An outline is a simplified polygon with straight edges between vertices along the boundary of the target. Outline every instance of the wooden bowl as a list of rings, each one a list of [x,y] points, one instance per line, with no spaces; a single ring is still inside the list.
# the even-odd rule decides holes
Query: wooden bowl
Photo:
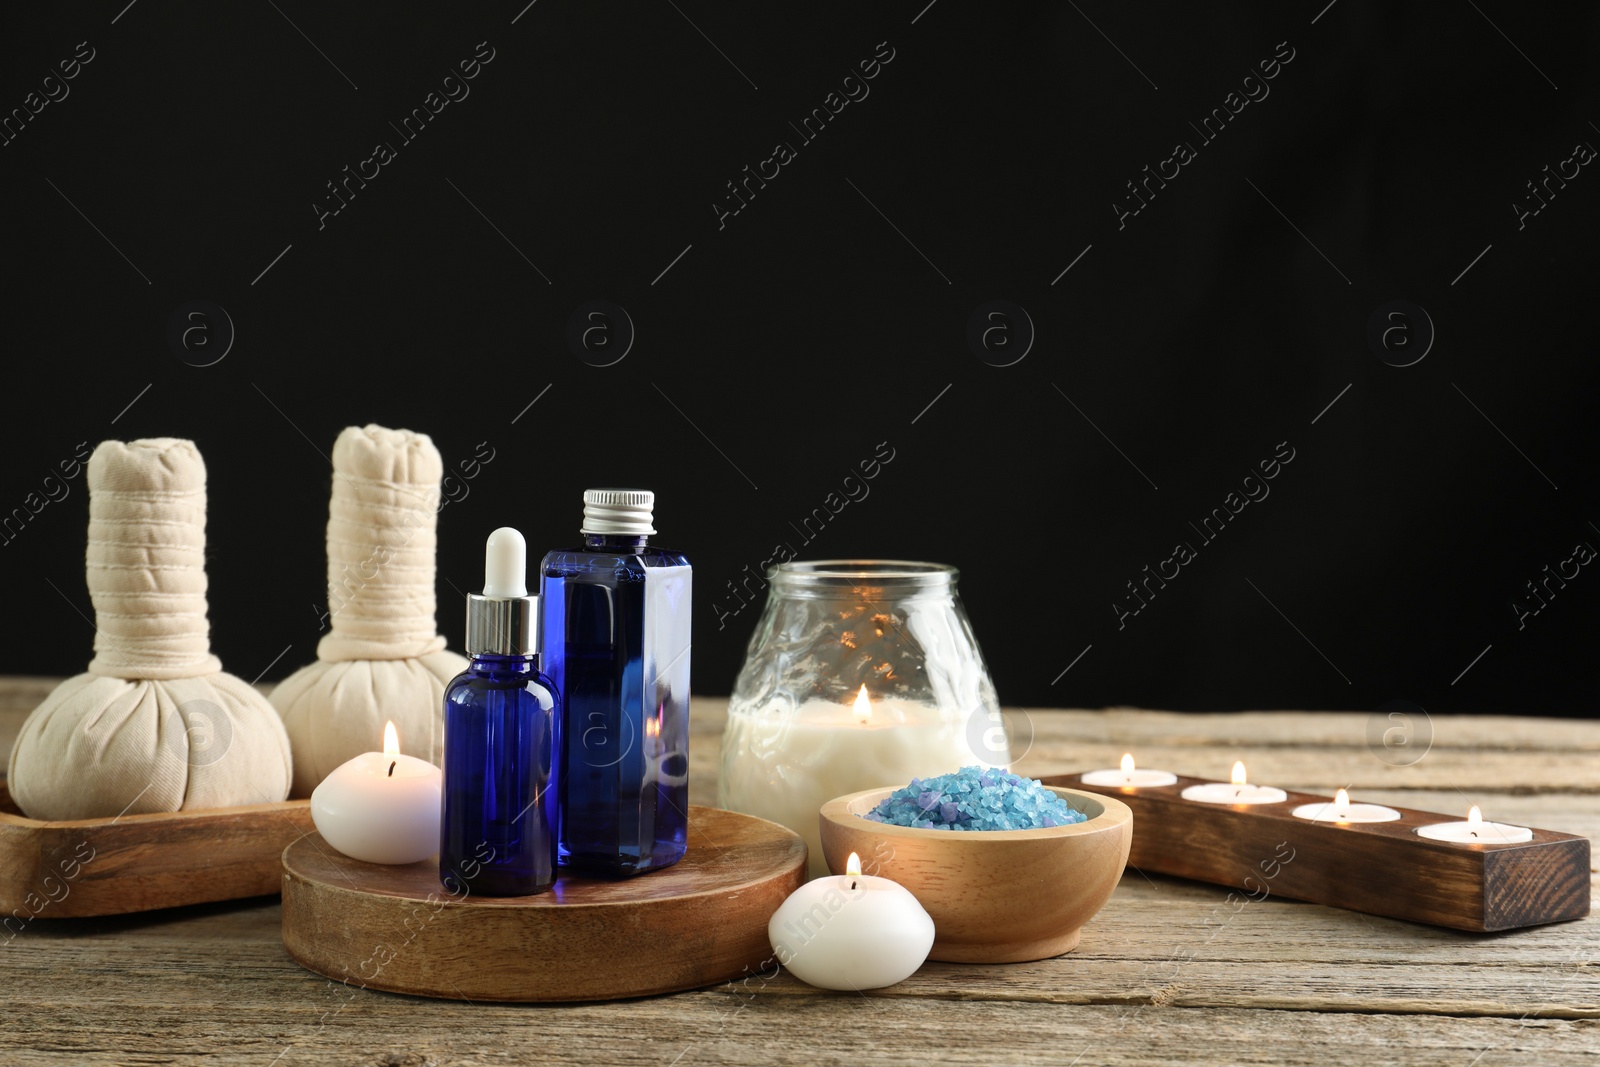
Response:
[[[1073,789],[1049,787],[1088,820],[1063,827],[1008,831],[947,831],[894,826],[861,818],[894,790],[880,787],[827,801],[820,810],[820,836],[827,864],[834,873],[843,873],[850,852],[859,854],[864,873],[894,880],[912,893],[934,920],[936,937],[929,959],[954,962],[997,963],[1030,961],[1060,955],[1078,946],[1081,929],[1109,899],[1123,872],[1132,839],[1132,811],[1119,800]]]

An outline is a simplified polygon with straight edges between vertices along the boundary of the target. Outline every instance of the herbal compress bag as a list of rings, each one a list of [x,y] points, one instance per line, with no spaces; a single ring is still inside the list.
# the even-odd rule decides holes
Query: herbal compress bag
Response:
[[[282,724],[267,699],[242,680],[225,672],[210,650],[205,555],[206,468],[196,446],[188,440],[159,438],[99,444],[88,463],[90,521],[86,564],[87,582],[96,615],[95,656],[85,673],[63,681],[26,720],[10,756],[7,787],[24,813],[35,819],[60,820],[257,804],[284,800],[291,781],[291,752]]]
[[[446,651],[435,620],[436,528],[444,463],[427,435],[370,425],[345,429],[335,443],[327,539],[329,631],[318,644],[317,661],[284,680],[270,696],[286,726],[294,754],[293,796],[308,796],[327,774],[356,755],[381,749],[385,722],[394,721],[403,753],[439,764],[443,754],[443,685],[466,667],[463,656]]]

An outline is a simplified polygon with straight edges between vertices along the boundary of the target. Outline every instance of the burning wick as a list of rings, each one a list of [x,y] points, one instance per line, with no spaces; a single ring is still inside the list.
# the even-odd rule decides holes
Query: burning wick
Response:
[[[861,873],[861,863],[858,853],[852,852],[847,861],[847,875],[851,880],[851,884],[850,888],[854,890],[858,888],[859,880]]]
[[[400,753],[397,731],[392,721],[388,721],[385,726],[384,733],[383,754],[397,757]],[[391,762],[387,777],[392,777],[397,764],[397,758]]]
[[[871,705],[866,686],[863,683],[853,703],[853,711],[858,723],[862,725],[868,724],[871,720]]]
[[[1132,777],[1132,773],[1135,769],[1135,763],[1131,753],[1125,753],[1122,757],[1120,763],[1120,769],[1125,776],[1125,780],[1131,785]]]
[[[1244,764],[1240,761],[1236,761],[1232,768],[1231,777],[1231,783],[1241,788],[1235,790],[1235,796],[1241,795],[1243,791],[1243,787],[1247,782],[1246,772]]]

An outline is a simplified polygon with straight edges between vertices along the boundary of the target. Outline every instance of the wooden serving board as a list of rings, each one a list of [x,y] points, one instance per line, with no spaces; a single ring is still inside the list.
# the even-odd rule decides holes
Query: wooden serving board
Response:
[[[228,808],[62,821],[40,821],[23,816],[0,777],[0,922],[11,924],[39,919],[110,915],[274,894],[280,885],[279,858],[286,845],[314,830],[307,799]]]
[[[690,807],[688,854],[671,868],[625,880],[599,880],[563,874],[551,891],[533,896],[492,898],[452,895],[441,885],[436,859],[405,866],[374,865],[342,856],[314,834],[289,846],[283,853],[283,942],[290,956],[304,967],[346,985],[449,999],[541,1002],[616,999],[698,988],[755,974],[774,965],[766,925],[782,901],[805,881],[806,847],[801,837],[774,823],[721,809]]]

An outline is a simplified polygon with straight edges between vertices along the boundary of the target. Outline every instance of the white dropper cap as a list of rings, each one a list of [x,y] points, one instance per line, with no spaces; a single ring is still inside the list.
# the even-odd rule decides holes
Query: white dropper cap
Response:
[[[502,527],[492,532],[486,541],[484,589],[482,593],[468,593],[467,598],[466,648],[469,655],[490,654],[524,656],[538,651],[538,596],[529,594],[526,585],[526,543],[522,534],[514,528]]]
[[[518,530],[508,527],[502,527],[493,531],[487,539],[483,596],[498,598],[523,597],[528,595],[526,584],[526,540]]]

